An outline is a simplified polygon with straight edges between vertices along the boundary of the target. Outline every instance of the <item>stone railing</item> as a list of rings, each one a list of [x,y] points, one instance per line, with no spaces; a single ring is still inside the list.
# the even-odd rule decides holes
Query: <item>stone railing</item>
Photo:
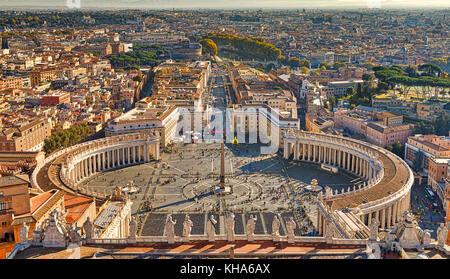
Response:
[[[165,236],[139,236],[134,239],[128,238],[99,238],[87,239],[82,242],[88,245],[103,245],[108,244],[115,245],[120,244],[124,245],[150,243],[168,243],[168,238]],[[355,239],[335,238],[327,239],[321,236],[317,237],[295,236],[292,242],[295,243],[316,243],[337,244],[360,245],[366,245],[369,241],[366,239]],[[254,234],[254,241],[273,241],[273,235],[264,235]],[[208,235],[191,235],[188,241],[203,241],[208,242]],[[235,241],[248,241],[247,235],[235,234]],[[215,235],[215,241],[227,241],[227,235]],[[174,241],[176,243],[187,243],[183,237],[175,236]],[[276,242],[288,242],[287,236],[279,236]]]

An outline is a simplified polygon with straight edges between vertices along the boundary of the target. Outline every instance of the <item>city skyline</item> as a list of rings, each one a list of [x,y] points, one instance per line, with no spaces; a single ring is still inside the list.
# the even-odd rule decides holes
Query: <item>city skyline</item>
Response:
[[[319,9],[341,9],[364,8],[410,9],[421,8],[419,9],[430,8],[449,8],[450,4],[448,1],[438,0],[418,1],[394,0],[321,0],[314,1],[300,0],[284,0],[280,1],[266,0],[249,0],[244,2],[219,0],[214,2],[203,0],[184,1],[178,0],[99,0],[80,0],[78,1],[72,0],[73,3],[80,3],[81,8],[118,9],[128,8],[163,9],[196,9],[200,8],[209,9],[256,9],[260,8],[267,9],[297,9],[310,8]],[[67,8],[69,1],[63,0],[47,0],[39,1],[29,0],[23,1],[18,5],[5,0],[1,0],[0,5],[7,9],[22,8],[56,9],[63,8]]]

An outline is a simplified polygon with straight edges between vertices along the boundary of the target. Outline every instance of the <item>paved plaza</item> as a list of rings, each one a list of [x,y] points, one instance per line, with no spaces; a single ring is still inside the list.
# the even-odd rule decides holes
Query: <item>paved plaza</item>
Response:
[[[317,220],[315,204],[317,193],[308,189],[312,179],[316,178],[321,186],[326,185],[338,189],[357,183],[358,179],[346,173],[332,174],[319,169],[319,165],[286,161],[276,154],[264,155],[259,154],[260,146],[256,144],[235,146],[227,144],[225,150],[225,168],[226,184],[232,188],[232,193],[220,197],[212,192],[219,183],[220,161],[220,143],[198,143],[194,144],[179,144],[163,151],[161,162],[152,162],[103,173],[93,177],[84,183],[85,187],[109,193],[116,187],[132,188],[132,214],[137,217],[140,235],[157,236],[164,235],[164,225],[169,214],[176,220],[175,231],[176,235],[182,235],[182,223],[187,213],[194,223],[192,234],[204,234],[208,216],[213,214],[218,222],[216,233],[225,234],[224,213],[231,211],[235,213],[235,233],[245,234],[246,223],[252,213],[257,219],[255,234],[270,234],[272,221],[275,213],[281,221],[280,235],[286,235],[285,220],[293,216],[297,222],[296,235],[314,235],[315,224]]]

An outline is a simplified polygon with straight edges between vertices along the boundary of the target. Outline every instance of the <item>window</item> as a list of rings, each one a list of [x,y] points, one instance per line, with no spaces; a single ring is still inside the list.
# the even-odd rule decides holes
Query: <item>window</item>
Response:
[[[6,203],[4,202],[0,202],[0,212],[2,210],[6,210]]]

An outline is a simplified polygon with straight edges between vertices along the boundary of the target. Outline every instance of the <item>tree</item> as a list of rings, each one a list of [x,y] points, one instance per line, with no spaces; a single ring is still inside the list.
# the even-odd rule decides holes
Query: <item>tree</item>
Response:
[[[329,106],[329,110],[332,111],[333,109],[333,107],[335,107],[337,103],[336,97],[334,96],[330,96],[328,100]]]
[[[422,166],[424,157],[424,155],[422,151],[417,151],[415,155],[415,158],[413,162],[413,168],[416,172],[420,172],[422,170]]]
[[[206,51],[212,55],[215,56],[218,54],[218,49],[216,44],[213,40],[209,39],[202,39],[204,40],[200,40],[199,42]]]
[[[333,66],[335,70],[336,69],[337,70],[343,67],[347,67],[347,64],[344,62],[335,62]]]
[[[321,68],[324,67],[327,69],[332,68],[332,66],[326,62],[322,62],[320,65]]]
[[[435,129],[434,125],[426,123],[423,121],[419,121],[414,127],[413,133],[416,134],[435,134]]]
[[[133,79],[133,81],[140,82],[144,79],[140,76],[135,76]]]
[[[298,67],[302,64],[299,62],[301,62],[299,58],[297,57],[291,57],[288,62],[288,64],[292,67]]]
[[[405,157],[404,156],[404,147],[400,142],[396,142],[393,146],[392,152],[397,155],[401,158]]]
[[[418,69],[425,72],[430,75],[434,76],[437,74],[438,77],[441,72],[442,72],[442,69],[438,66],[434,64],[428,63],[420,65],[419,65]]]
[[[362,80],[366,82],[369,82],[373,80],[373,79],[372,75],[366,73],[362,75]]]
[[[301,73],[304,74],[308,75],[309,73],[309,69],[306,67],[304,66],[300,68]]]
[[[432,125],[434,126],[435,133],[440,136],[447,136],[449,135],[450,125],[450,117],[445,113],[447,112],[442,111],[437,118],[433,121]]]
[[[411,65],[409,65],[404,69],[405,73],[407,73],[409,77],[416,77],[418,76],[417,72],[417,68]]]
[[[355,90],[353,86],[352,87],[348,87],[346,91],[346,94],[349,95],[354,95],[355,94]]]
[[[44,140],[44,146],[43,148],[47,155],[61,148],[66,148],[73,145],[77,144],[88,136],[90,132],[90,127],[85,123],[81,123],[70,128],[66,130],[59,131],[52,133],[50,137]]]

